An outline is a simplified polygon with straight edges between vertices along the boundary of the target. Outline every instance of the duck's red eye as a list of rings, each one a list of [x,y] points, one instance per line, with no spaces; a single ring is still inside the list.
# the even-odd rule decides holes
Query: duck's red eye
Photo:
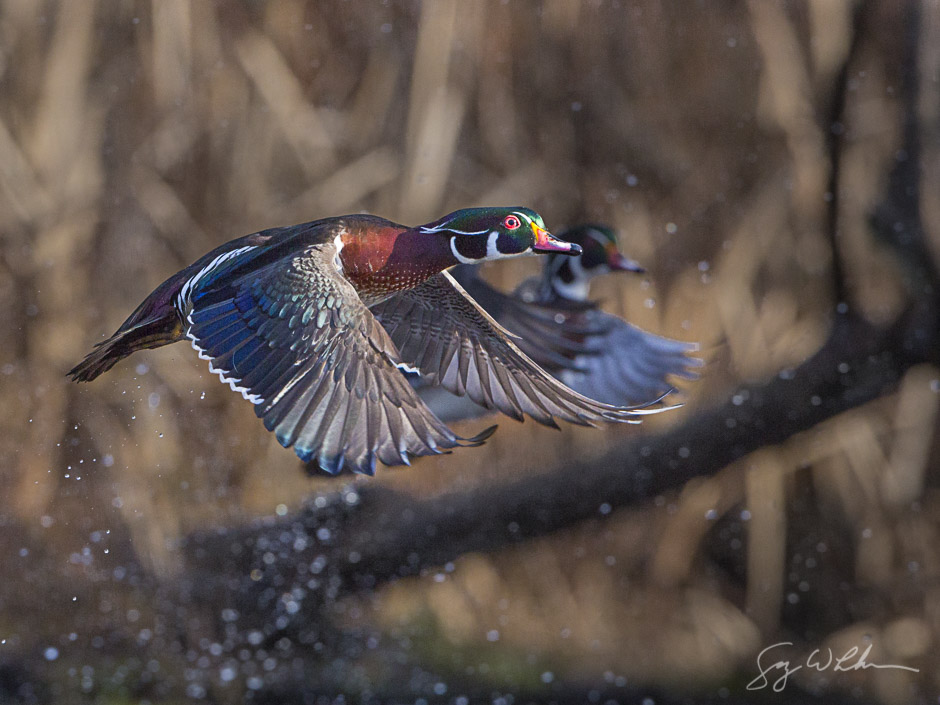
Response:
[[[520,227],[521,223],[518,217],[514,215],[508,215],[502,222],[504,227],[509,230],[514,230]]]

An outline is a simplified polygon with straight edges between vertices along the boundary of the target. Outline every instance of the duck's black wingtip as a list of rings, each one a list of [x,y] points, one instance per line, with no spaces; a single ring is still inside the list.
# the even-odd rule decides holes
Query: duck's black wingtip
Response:
[[[96,348],[79,363],[67,372],[65,376],[76,382],[90,382],[109,369],[114,365],[117,359],[110,359],[107,353],[99,348]]]

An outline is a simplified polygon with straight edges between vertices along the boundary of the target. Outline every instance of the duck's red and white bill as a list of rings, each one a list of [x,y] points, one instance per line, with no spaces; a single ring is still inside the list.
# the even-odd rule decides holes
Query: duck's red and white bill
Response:
[[[532,249],[537,253],[560,253],[574,255],[580,255],[582,252],[582,248],[576,244],[563,241],[556,238],[546,230],[533,223],[532,226],[536,236],[536,242]]]

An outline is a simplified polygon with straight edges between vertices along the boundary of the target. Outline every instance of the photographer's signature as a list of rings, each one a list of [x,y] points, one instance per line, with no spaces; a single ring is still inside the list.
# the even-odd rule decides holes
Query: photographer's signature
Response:
[[[774,657],[768,653],[780,647],[794,646],[792,642],[780,642],[764,648],[758,655],[757,664],[760,674],[747,685],[747,690],[760,690],[770,686],[774,692],[781,692],[785,688],[789,677],[803,668],[811,669],[821,672],[828,670],[835,672],[845,672],[872,669],[896,669],[919,673],[919,669],[900,665],[882,664],[872,663],[868,659],[872,647],[870,643],[863,651],[854,645],[841,655],[836,656],[830,648],[813,650],[805,660],[794,664],[789,660],[779,660],[770,662]]]

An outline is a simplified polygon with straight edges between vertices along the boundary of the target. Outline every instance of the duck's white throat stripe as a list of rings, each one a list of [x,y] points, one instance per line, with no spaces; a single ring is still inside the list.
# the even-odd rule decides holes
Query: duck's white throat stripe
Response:
[[[497,249],[497,241],[499,236],[499,232],[494,230],[489,235],[487,241],[487,259],[494,259],[502,257],[504,255]]]
[[[559,257],[555,260],[559,263],[552,276],[552,285],[557,293],[570,300],[581,301],[586,301],[589,297],[590,281],[591,277],[581,266],[580,256],[563,260]],[[558,270],[563,263],[567,263],[574,277],[570,283],[565,283],[558,274]]]
[[[465,264],[476,264],[479,260],[473,258],[469,258],[462,255],[458,250],[456,246],[456,236],[450,238],[450,247],[451,251],[454,256],[460,263]]]
[[[507,258],[516,255],[508,255],[498,250],[497,243],[500,233],[495,230],[488,233],[486,255],[484,258],[476,259],[462,255],[458,250],[456,244],[456,237],[450,237],[450,248],[452,253],[459,262],[463,264],[476,264],[484,259],[489,260]],[[478,235],[483,233],[475,233]]]

